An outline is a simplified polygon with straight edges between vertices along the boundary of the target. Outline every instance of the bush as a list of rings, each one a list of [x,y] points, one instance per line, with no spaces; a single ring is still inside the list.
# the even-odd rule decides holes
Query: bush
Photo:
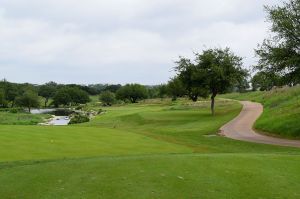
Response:
[[[8,111],[11,113],[16,113],[20,112],[20,110],[16,108],[12,108]]]
[[[90,120],[88,116],[79,114],[76,114],[72,116],[70,121],[69,124],[75,124],[89,122]]]
[[[105,106],[110,106],[115,103],[116,100],[115,95],[115,94],[109,91],[105,91],[101,93],[99,97],[99,99],[103,104]]]
[[[84,105],[80,105],[76,107],[75,110],[82,110],[84,107]]]
[[[139,100],[142,100],[147,98],[148,97],[148,93],[146,87],[142,85],[136,84],[127,84],[119,89],[116,94],[117,99],[125,101],[130,101],[131,103],[135,103]]]

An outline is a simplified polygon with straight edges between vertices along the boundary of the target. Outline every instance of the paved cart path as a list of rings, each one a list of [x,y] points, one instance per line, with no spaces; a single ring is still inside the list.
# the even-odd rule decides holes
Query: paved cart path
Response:
[[[284,146],[299,147],[300,149],[300,140],[292,140],[277,138],[259,134],[255,132],[252,128],[255,122],[263,112],[263,106],[258,103],[246,101],[241,101],[243,108],[241,112],[235,119],[221,127],[220,134],[226,137],[238,140],[260,143],[276,145]]]

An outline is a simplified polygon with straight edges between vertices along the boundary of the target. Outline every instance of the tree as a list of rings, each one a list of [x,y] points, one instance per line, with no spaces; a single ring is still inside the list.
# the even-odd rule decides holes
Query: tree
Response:
[[[6,104],[7,107],[10,102],[11,107],[14,107],[15,103],[16,97],[21,94],[21,92],[20,85],[13,83],[9,82],[4,79],[0,83],[0,88],[3,90],[5,98]]]
[[[197,101],[199,96],[204,96],[205,94],[202,89],[201,86],[198,81],[196,81],[194,77],[196,69],[196,66],[190,61],[192,60],[182,57],[180,57],[179,61],[175,62],[177,65],[177,67],[175,67],[175,70],[179,72],[178,78],[180,79],[184,86],[190,99],[195,102]]]
[[[161,84],[160,86],[159,84],[158,90],[158,94],[161,99],[165,97],[168,93],[168,89],[166,84]]]
[[[16,98],[16,104],[19,106],[28,108],[29,113],[31,110],[31,108],[35,108],[39,107],[40,104],[38,94],[35,92],[31,90],[28,90],[24,92],[23,95]]]
[[[64,87],[63,87],[57,91],[53,98],[53,104],[57,107],[60,105],[66,106],[73,105],[84,104],[90,101],[89,95],[84,91],[76,87],[70,87],[66,86]]]
[[[114,85],[107,85],[105,89],[103,90],[108,91],[115,93],[118,92],[116,91],[122,87],[122,85],[118,84]]]
[[[104,91],[100,94],[99,99],[105,106],[110,106],[114,103],[116,99],[115,94],[109,91]]]
[[[119,89],[116,94],[117,99],[124,100],[128,100],[132,103],[136,103],[139,100],[146,99],[147,97],[147,89],[143,86],[139,84],[127,84]]]
[[[3,108],[7,107],[7,102],[5,98],[5,93],[3,89],[0,89],[0,107]]]
[[[204,50],[200,55],[199,53],[195,54],[196,57],[194,63],[190,61],[186,61],[187,59],[181,57],[176,68],[179,77],[187,87],[190,93],[192,92],[196,94],[194,97],[199,97],[197,96],[206,97],[211,96],[211,111],[214,116],[215,96],[216,98],[217,94],[226,92],[230,88],[231,88],[244,78],[248,74],[246,70],[242,69],[242,58],[235,55],[231,52],[229,48],[223,49],[212,49]]]
[[[71,100],[71,104],[76,105],[81,104],[85,104],[89,102],[90,100],[88,93],[78,88],[69,88],[66,90],[69,95]]]
[[[54,107],[58,107],[60,105],[66,106],[70,105],[71,101],[71,97],[70,96],[67,88],[61,88],[63,89],[59,89],[55,94],[53,98],[53,102],[52,103],[56,106]]]
[[[158,98],[159,96],[159,86],[155,85],[156,86],[147,86],[147,88],[148,98],[151,99]]]
[[[176,99],[179,97],[180,97],[184,96],[186,91],[184,86],[182,82],[178,77],[175,77],[171,79],[168,83],[167,87],[167,91],[168,95],[172,97],[172,101],[178,100]]]
[[[277,75],[282,76],[286,84],[294,85],[300,82],[300,0],[289,0],[288,2],[284,2],[282,6],[274,6],[270,7],[266,6],[265,9],[267,13],[267,19],[272,23],[271,30],[273,34],[269,39],[265,39],[263,43],[256,49],[256,53],[260,59],[256,69],[269,73],[273,73]]]
[[[274,86],[280,86],[281,84],[281,78],[277,75],[273,73],[269,73],[262,71],[257,73],[252,77],[251,81],[252,87],[252,91],[253,89],[255,91],[259,89],[261,91],[271,90]]]
[[[38,94],[43,97],[45,98],[45,102],[44,106],[47,107],[47,104],[50,98],[52,98],[55,94],[57,88],[57,84],[54,82],[50,82],[48,83],[47,83],[39,87],[39,91]]]

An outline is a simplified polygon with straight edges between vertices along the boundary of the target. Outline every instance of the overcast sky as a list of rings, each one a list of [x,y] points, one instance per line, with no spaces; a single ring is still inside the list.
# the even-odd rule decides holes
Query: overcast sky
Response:
[[[268,34],[268,25],[265,21],[264,5],[276,4],[280,0],[123,0],[0,0],[0,79],[5,78],[10,81],[18,82],[44,83],[51,80],[61,83],[130,83],[157,84],[165,82],[173,75],[172,68],[179,55],[191,57],[192,53],[211,47],[229,47],[237,54],[244,57],[245,68],[255,64],[254,49]]]

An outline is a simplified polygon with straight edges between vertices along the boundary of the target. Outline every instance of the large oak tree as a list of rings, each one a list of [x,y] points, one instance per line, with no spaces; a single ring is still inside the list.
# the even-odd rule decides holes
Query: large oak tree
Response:
[[[205,50],[201,53],[196,53],[194,62],[182,57],[180,59],[177,63],[176,71],[178,72],[178,76],[186,87],[190,93],[190,97],[195,101],[195,97],[208,97],[210,94],[211,102],[211,111],[214,116],[214,112],[215,103],[215,98],[218,94],[223,93],[227,91],[234,86],[248,75],[247,71],[242,68],[242,58],[238,56],[231,52],[229,48],[221,49],[217,48],[215,49],[211,49]]]

